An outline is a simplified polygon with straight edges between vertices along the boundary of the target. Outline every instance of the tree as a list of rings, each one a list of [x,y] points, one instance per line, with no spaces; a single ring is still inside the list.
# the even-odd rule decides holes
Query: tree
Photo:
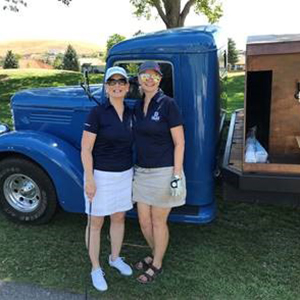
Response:
[[[186,18],[190,11],[191,7],[194,7],[194,11],[198,14],[203,13],[208,19],[209,23],[214,23],[218,21],[223,14],[222,5],[217,3],[218,0],[187,0],[182,10],[181,9],[182,0],[130,0],[130,2],[136,9],[134,13],[137,17],[145,17],[150,20],[151,14],[151,9],[155,8],[158,14],[165,24],[167,28],[181,27],[185,25],[184,24]]]
[[[4,58],[3,69],[14,69],[19,68],[19,64],[17,59],[16,57],[11,50],[9,50],[6,55],[5,60]]]
[[[53,64],[52,64],[55,69],[63,69],[63,59],[64,55],[62,54],[57,54],[53,62]]]
[[[110,36],[109,37],[106,43],[106,53],[105,58],[107,58],[108,53],[111,48],[116,44],[126,39],[126,37],[118,34],[114,34]]]
[[[109,37],[106,43],[106,48],[107,54],[111,48],[116,44],[126,39],[126,37],[118,34],[114,34],[110,36]]]
[[[79,64],[76,51],[75,50],[71,45],[68,45],[67,49],[63,57],[63,68],[64,70],[68,70],[79,71]]]
[[[231,66],[235,65],[238,61],[238,52],[236,48],[236,44],[232,38],[228,38],[228,62]]]

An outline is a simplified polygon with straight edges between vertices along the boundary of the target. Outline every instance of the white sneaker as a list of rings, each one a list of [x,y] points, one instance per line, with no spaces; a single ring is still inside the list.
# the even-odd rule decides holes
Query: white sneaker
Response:
[[[129,276],[133,274],[131,267],[127,264],[125,263],[121,257],[116,258],[113,262],[111,259],[111,254],[109,257],[109,265],[112,267],[116,268],[122,275]]]
[[[106,291],[108,287],[105,279],[104,276],[105,275],[101,268],[99,268],[91,272],[91,274],[93,285],[97,290],[102,291]]]

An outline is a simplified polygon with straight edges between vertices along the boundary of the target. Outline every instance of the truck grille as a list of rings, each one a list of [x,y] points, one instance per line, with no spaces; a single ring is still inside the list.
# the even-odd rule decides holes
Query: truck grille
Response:
[[[65,115],[53,114],[49,113],[45,114],[37,113],[31,113],[29,119],[31,123],[42,123],[59,124],[66,125],[71,124],[72,118],[71,116]]]

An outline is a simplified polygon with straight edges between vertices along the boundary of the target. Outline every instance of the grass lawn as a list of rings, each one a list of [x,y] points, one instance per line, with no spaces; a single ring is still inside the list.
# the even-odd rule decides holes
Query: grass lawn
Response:
[[[235,72],[233,73],[229,73],[228,77],[226,81],[226,91],[228,99],[227,107],[227,111],[229,118],[231,114],[234,110],[235,110],[243,107],[244,95],[244,72]]]
[[[165,261],[164,272],[152,285],[142,286],[132,278],[121,277],[116,271],[108,268],[107,257],[109,253],[108,226],[107,221],[103,231],[101,257],[110,289],[102,295],[94,290],[89,282],[89,294],[104,299],[206,299],[219,300],[268,299],[277,300],[300,299],[300,248],[299,231],[300,225],[299,210],[288,208],[264,205],[237,203],[227,203],[222,200],[220,186],[216,191],[218,202],[218,216],[214,222],[204,225],[197,225],[170,223],[171,240]],[[86,279],[90,270],[90,266],[83,240],[85,224],[84,215],[65,213],[60,210],[49,224],[41,226],[25,226],[11,223],[0,214],[0,280],[25,282],[37,284],[41,286],[83,293]],[[12,73],[0,72],[0,88],[1,114],[8,101],[9,95],[20,88],[68,84],[77,84],[81,74],[62,72],[22,76],[18,72]],[[129,218],[126,225],[126,234],[122,253],[130,263],[149,252],[141,235],[137,221]],[[244,75],[240,74],[228,78],[228,93],[230,110],[242,107]],[[6,105],[3,111],[8,115]]]
[[[29,69],[1,70],[0,68],[0,121],[9,125],[12,126],[11,114],[10,109],[10,98],[14,93],[23,89],[35,88],[44,87],[53,87],[71,85],[77,85],[82,79],[82,74],[78,72],[66,71],[55,70],[37,69]],[[101,83],[104,75],[100,75],[90,74],[90,83]]]

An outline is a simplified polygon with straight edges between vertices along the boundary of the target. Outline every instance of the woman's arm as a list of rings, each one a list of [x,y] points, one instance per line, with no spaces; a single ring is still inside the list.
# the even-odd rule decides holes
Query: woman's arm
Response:
[[[85,192],[90,201],[92,201],[92,200],[95,195],[96,191],[96,185],[94,180],[93,171],[93,159],[92,152],[96,138],[97,135],[93,133],[87,131],[83,131],[83,134],[81,144],[81,158],[84,170],[85,178]]]
[[[174,169],[173,173],[181,178],[182,174],[183,165],[184,151],[184,143],[185,145],[183,126],[181,125],[179,126],[173,127],[170,129],[174,145]]]

